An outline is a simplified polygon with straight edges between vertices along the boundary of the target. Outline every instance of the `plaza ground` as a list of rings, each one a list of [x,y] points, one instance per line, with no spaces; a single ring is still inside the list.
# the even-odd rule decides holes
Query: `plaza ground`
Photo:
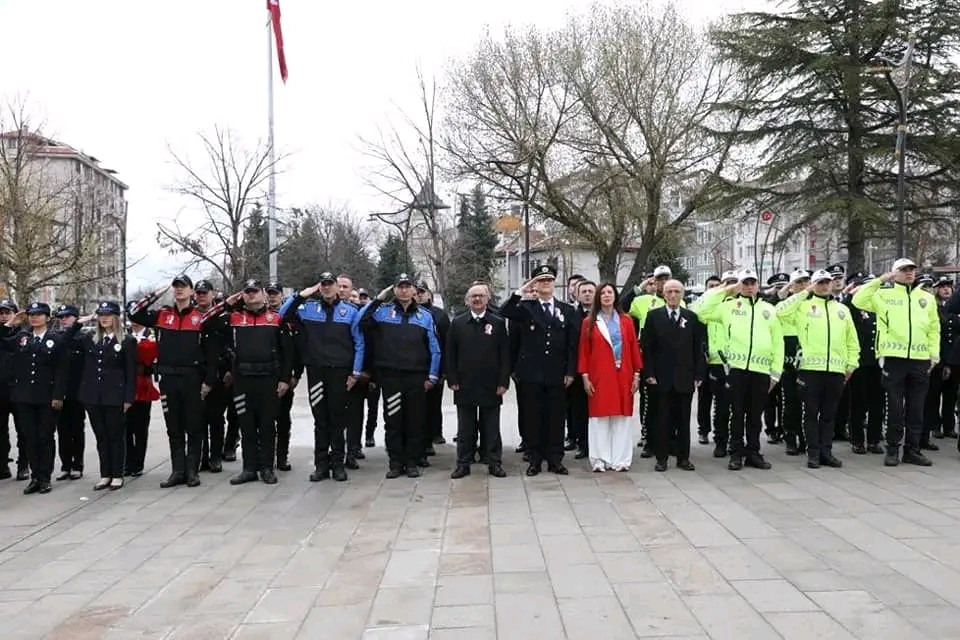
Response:
[[[712,447],[694,445],[695,472],[653,473],[652,461],[636,458],[631,473],[590,474],[581,461],[567,460],[571,475],[525,478],[516,445],[513,391],[503,413],[506,479],[491,479],[480,465],[469,478],[452,482],[453,444],[442,446],[422,478],[385,481],[386,459],[381,447],[371,450],[347,483],[308,483],[312,457],[312,427],[303,393],[295,401],[292,472],[281,473],[279,485],[228,485],[240,462],[227,464],[221,475],[202,474],[202,487],[162,490],[158,485],[169,473],[168,450],[159,407],[155,407],[145,474],[118,492],[92,492],[96,476],[95,444],[88,428],[86,478],[57,483],[49,496],[22,496],[23,482],[0,482],[0,625],[5,639],[97,640],[262,638],[279,639],[500,640],[540,638],[803,639],[960,639],[960,515],[960,456],[949,439],[930,467],[883,468],[881,455],[853,456],[845,443],[836,448],[845,468],[809,470],[778,447],[765,450],[773,470],[728,472],[725,461],[711,458]],[[444,431],[450,440],[455,431],[455,412],[447,400]]]

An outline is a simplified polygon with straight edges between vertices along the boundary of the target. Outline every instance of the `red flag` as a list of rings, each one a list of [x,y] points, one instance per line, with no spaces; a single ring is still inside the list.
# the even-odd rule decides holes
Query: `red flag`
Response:
[[[287,81],[288,73],[285,57],[281,25],[281,15],[280,11],[279,0],[267,0],[267,8],[270,13],[275,39],[280,72],[281,78],[284,83]]]

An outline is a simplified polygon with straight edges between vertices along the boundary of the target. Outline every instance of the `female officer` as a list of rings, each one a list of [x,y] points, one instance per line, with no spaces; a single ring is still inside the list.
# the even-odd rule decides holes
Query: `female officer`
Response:
[[[151,334],[151,330],[136,323],[131,323],[131,334],[136,341],[138,354],[136,390],[134,405],[125,413],[126,431],[126,448],[125,475],[137,477],[143,474],[152,403],[160,399],[160,395],[154,383],[158,348],[157,343]]]
[[[23,494],[48,493],[52,490],[50,481],[54,463],[54,433],[59,412],[62,408],[66,389],[66,350],[80,328],[80,321],[62,333],[49,328],[50,306],[42,302],[33,302],[23,311],[18,312],[0,330],[0,347],[14,352],[13,362],[14,380],[11,395],[20,420],[31,473],[31,480]],[[29,328],[20,328],[25,315],[28,319]]]
[[[114,302],[101,302],[96,310],[97,324],[95,332],[84,333],[79,339],[83,349],[85,359],[79,392],[79,401],[86,407],[97,442],[101,480],[94,486],[94,490],[119,489],[124,485],[125,432],[124,413],[134,404],[136,392],[136,375],[137,343],[135,338],[126,334],[120,318],[120,306]]]

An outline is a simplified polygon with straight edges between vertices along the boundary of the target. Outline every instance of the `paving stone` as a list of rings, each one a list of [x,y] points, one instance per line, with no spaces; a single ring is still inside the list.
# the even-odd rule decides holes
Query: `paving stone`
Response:
[[[495,627],[494,608],[492,604],[481,604],[450,606],[436,606],[433,610],[431,628],[439,629],[446,628]]]
[[[465,575],[461,576],[447,575],[439,578],[434,604],[436,606],[448,606],[482,604],[493,604],[494,588],[493,584],[494,580],[493,575]]]
[[[284,622],[298,622],[302,621],[313,604],[319,592],[319,588],[311,587],[291,587],[289,588],[271,588],[266,591],[244,621],[245,624],[272,624]]]
[[[761,613],[790,612],[818,610],[817,606],[792,585],[784,580],[743,580],[731,582],[735,589],[749,602],[752,607]]]
[[[378,589],[368,621],[368,627],[388,627],[418,625],[427,625],[430,621],[434,598],[435,587],[412,587],[384,588]]]
[[[592,640],[599,634],[609,638],[629,638],[634,636],[633,628],[619,601],[614,595],[596,597],[561,598],[558,603],[567,638],[571,640]]]

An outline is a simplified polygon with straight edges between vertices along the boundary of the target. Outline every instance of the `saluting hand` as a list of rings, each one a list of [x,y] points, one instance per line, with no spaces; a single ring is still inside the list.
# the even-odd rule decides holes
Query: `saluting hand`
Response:
[[[63,405],[63,401],[58,399],[55,399],[51,401],[51,408],[58,411],[62,409]]]
[[[387,300],[392,294],[393,290],[393,286],[388,286],[378,293],[377,300],[383,302]]]
[[[352,375],[349,375],[346,381],[346,388],[348,391],[353,389],[352,388],[356,385],[357,381],[357,378]]]
[[[14,327],[23,324],[26,317],[26,314],[24,310],[20,310],[12,316],[10,320],[4,324],[9,327]]]
[[[205,400],[207,396],[210,392],[212,390],[211,386],[206,383],[202,383],[200,393],[202,400]]]
[[[132,407],[132,403],[125,403],[127,402],[123,403],[123,412],[125,413]]]
[[[153,296],[158,298],[165,294],[170,288],[171,285],[165,285],[154,292]]]
[[[317,283],[300,291],[298,295],[302,298],[308,298],[314,295],[318,291],[319,291],[322,283]]]
[[[235,305],[242,299],[243,293],[242,291],[235,293],[230,296],[226,298],[225,303],[232,306]]]
[[[88,315],[81,317],[77,319],[77,323],[82,325],[94,321],[96,318],[96,314],[88,314]]]

